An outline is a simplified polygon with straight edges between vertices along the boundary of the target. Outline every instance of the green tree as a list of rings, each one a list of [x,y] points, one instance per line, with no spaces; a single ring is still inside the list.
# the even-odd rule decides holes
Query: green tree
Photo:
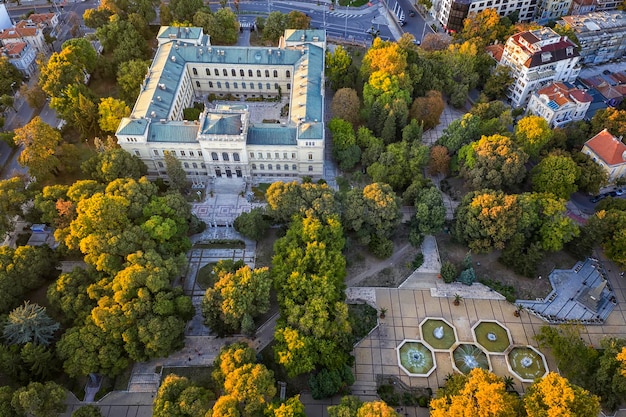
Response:
[[[617,410],[626,394],[626,381],[621,372],[622,364],[618,357],[626,344],[626,340],[612,337],[608,337],[601,340],[599,352],[598,365],[594,380],[594,385],[587,389],[591,391],[599,397],[603,407],[612,410]]]
[[[85,319],[96,305],[96,301],[91,299],[87,292],[88,287],[92,284],[96,283],[102,277],[91,268],[87,269],[75,268],[70,272],[61,274],[54,284],[50,285],[47,292],[47,299],[54,308],[63,313],[63,317],[71,322],[79,324],[84,322]]]
[[[240,330],[249,334],[254,331],[254,327],[246,328],[245,323],[254,324],[253,319],[259,315],[265,313],[269,308],[269,294],[271,286],[271,277],[267,268],[259,268],[252,270],[247,265],[232,273],[223,273],[218,275],[218,280],[213,288],[207,289],[202,302],[202,309],[206,325],[221,335],[228,333],[235,333]]]
[[[340,391],[343,387],[352,385],[355,381],[350,368],[347,365],[340,368],[331,370],[323,369],[309,377],[309,387],[313,398],[317,400],[331,397]]]
[[[17,389],[13,395],[11,405],[19,412],[26,414],[33,417],[52,417],[57,416],[66,410],[65,400],[67,395],[64,388],[54,382],[50,381],[44,384],[37,382],[31,382],[28,386]]]
[[[422,124],[424,130],[428,130],[433,128],[439,124],[440,117],[445,107],[445,104],[442,97],[441,92],[433,90],[429,90],[424,97],[419,97],[414,100],[410,112],[411,118],[415,119]]]
[[[94,405],[87,405],[79,408],[72,413],[71,417],[104,417],[100,410],[100,408]]]
[[[551,154],[543,159],[531,171],[533,190],[537,192],[551,193],[560,198],[569,199],[570,195],[577,191],[577,182],[580,175],[580,169],[569,155]]]
[[[179,192],[184,192],[189,189],[189,185],[186,172],[184,170],[180,161],[173,154],[168,151],[164,151],[164,158],[166,165],[166,171],[168,176],[170,189]]]
[[[9,313],[8,318],[3,328],[3,335],[9,344],[18,344],[22,345],[31,342],[35,344],[50,345],[55,332],[59,329],[60,325],[50,318],[46,312],[45,307],[25,301],[23,306],[18,307]]]
[[[384,143],[381,139],[374,136],[371,130],[363,126],[357,130],[356,142],[362,151],[361,154],[361,162],[365,167],[369,167],[373,163],[377,161],[382,153],[385,149]]]
[[[309,28],[311,19],[308,15],[300,11],[293,10],[287,14],[286,21],[286,25],[285,29],[299,29],[303,30]]]
[[[505,98],[508,88],[514,80],[510,74],[510,67],[503,65],[498,65],[487,80],[483,89],[483,92],[488,100],[497,100]]]
[[[458,272],[456,266],[452,263],[448,261],[444,261],[441,268],[441,276],[445,283],[450,283],[454,282],[458,275]]]
[[[97,134],[99,130],[98,117],[98,110],[97,99],[91,90],[83,84],[73,84],[67,86],[58,96],[54,97],[50,100],[50,107],[57,111],[58,114],[71,125],[77,128],[84,137]]]
[[[13,89],[21,84],[23,77],[21,73],[9,60],[5,55],[0,58],[0,95],[13,95],[14,91]]]
[[[201,23],[201,25],[211,37],[212,41],[212,44],[223,45],[231,45],[237,42],[239,31],[239,23],[235,14],[228,8],[222,8],[212,14],[202,11],[203,10],[198,11],[194,17],[194,21],[196,24]]]
[[[0,387],[0,417],[26,417],[22,410],[16,410],[11,404],[12,399],[14,390],[10,386],[7,385]]]
[[[212,376],[216,383],[220,388],[224,388],[224,383],[227,376],[236,369],[248,364],[252,364],[256,362],[256,352],[249,346],[245,343],[241,342],[237,342],[222,347],[213,364],[213,369]]]
[[[367,172],[374,182],[388,183],[397,193],[403,191],[411,182],[422,177],[421,173],[428,160],[429,148],[417,141],[412,141],[404,140],[401,142],[393,143],[388,145],[377,161],[367,168]],[[405,129],[405,131],[413,130],[412,128],[417,122],[412,121]]]
[[[469,113],[467,113],[460,119],[454,120],[443,132],[442,136],[437,140],[437,144],[444,146],[452,153],[455,153],[463,146],[481,138],[480,125],[480,118]]]
[[[575,385],[570,384],[567,379],[551,371],[549,374],[533,383],[529,388],[523,398],[524,407],[528,417],[540,417],[548,415],[556,415],[578,417],[599,415],[600,410],[599,397],[589,394],[589,392]]]
[[[411,227],[410,238],[414,246],[419,246],[415,244],[422,241],[423,236],[435,234],[443,230],[446,212],[441,193],[436,187],[430,187],[419,190],[415,203],[415,209],[416,213],[411,222]]]
[[[529,115],[519,120],[515,128],[515,140],[519,147],[532,158],[536,158],[541,150],[548,144],[552,136],[552,132],[546,120],[541,117],[533,115]]]
[[[91,178],[104,183],[108,183],[119,178],[131,178],[138,179],[147,173],[147,168],[143,162],[137,157],[129,153],[122,149],[115,149],[99,153],[83,163],[81,168],[85,174],[89,175]]]
[[[103,26],[108,23],[110,18],[112,14],[110,10],[103,8],[91,9],[86,9],[83,15],[83,20],[86,26],[93,29],[97,29]]]
[[[617,137],[622,136],[622,137],[626,136],[626,110],[620,110],[612,107],[608,107],[605,109],[598,110],[591,119],[591,133],[595,134],[606,128],[612,135]]]
[[[272,11],[265,20],[263,29],[262,30],[262,40],[274,44],[276,44],[281,36],[283,35],[287,25],[287,16],[282,13],[278,11]]]
[[[14,229],[14,218],[17,216],[23,216],[23,206],[29,199],[29,194],[26,189],[25,179],[17,176],[12,178],[4,180],[0,180],[0,214],[0,237],[3,237]]]
[[[267,406],[276,394],[275,382],[272,371],[268,370],[263,364],[245,364],[227,375],[224,384],[224,390],[226,394],[235,398],[242,406],[243,415],[254,415],[263,411]]]
[[[578,165],[580,174],[577,179],[577,183],[576,183],[578,190],[592,194],[598,194],[601,188],[608,184],[608,176],[605,170],[588,155],[581,152],[574,152],[571,157],[576,163]]]
[[[52,174],[58,172],[60,165],[59,159],[55,155],[57,147],[62,139],[60,133],[47,124],[38,115],[22,128],[15,129],[15,141],[24,148],[18,158],[18,162],[29,169],[30,174],[40,180],[43,180]]]
[[[74,84],[80,84],[84,83],[85,75],[91,73],[95,68],[97,55],[90,42],[83,38],[78,39],[72,39],[64,43],[60,52],[52,54],[49,59],[45,64],[40,66],[40,71],[39,84],[45,93],[52,97],[59,97],[68,86]]]
[[[27,368],[28,375],[30,375],[30,380],[39,381],[46,381],[59,374],[58,363],[53,348],[48,346],[34,344],[30,342],[21,347],[20,356],[25,368]]]
[[[340,45],[335,48],[334,53],[327,49],[325,62],[326,64],[325,75],[329,82],[332,89],[336,91],[342,88],[352,88],[356,87],[356,80],[358,73],[352,64],[352,59],[347,50]]]
[[[262,208],[257,207],[252,209],[249,213],[242,212],[235,220],[233,225],[235,229],[245,237],[257,241],[265,236],[270,225],[268,220],[266,219],[265,210]]]
[[[203,8],[204,4],[201,0],[174,0],[169,2],[169,9],[171,13],[173,21],[182,22],[186,22],[188,23],[193,22],[193,18],[196,11]]]
[[[490,8],[477,12],[472,13],[463,21],[463,29],[459,32],[458,37],[464,40],[472,40],[478,42],[484,46],[492,43],[497,40],[504,41],[508,31],[508,26],[510,26],[510,21],[507,21],[499,16],[497,9]]]
[[[120,122],[123,117],[127,117],[130,115],[131,111],[125,102],[111,97],[108,97],[101,100],[98,106],[99,122],[100,128],[105,132],[116,132]]]
[[[508,189],[520,183],[526,175],[525,165],[528,159],[528,155],[523,150],[519,149],[511,139],[505,136],[495,135],[488,137],[484,136],[478,141],[464,146],[459,152],[459,162],[461,166],[461,173],[465,177],[470,188],[478,190],[483,188],[498,189]]]
[[[277,222],[284,223],[288,222],[294,214],[298,214],[302,215],[311,210],[316,215],[323,218],[337,213],[337,208],[332,189],[325,184],[299,183],[295,181],[289,183],[279,182],[273,182],[267,190],[265,195],[268,205],[267,214]]]
[[[141,84],[143,81],[150,65],[150,61],[137,59],[135,60],[131,60],[121,63],[117,75],[117,81],[120,91],[120,98],[124,100],[129,105],[133,105],[139,93]]]
[[[280,403],[275,402],[269,405],[265,412],[266,417],[306,417],[304,406],[300,400],[300,394],[295,395],[295,396],[288,398],[286,402]]]
[[[173,374],[169,374],[165,378],[162,383],[154,400],[153,409],[153,417],[203,417],[208,412],[211,398],[209,391],[204,388],[193,385],[187,378]]]
[[[345,396],[341,398],[339,405],[329,406],[327,409],[329,417],[356,417],[356,414],[363,403],[358,397],[354,396]]]
[[[354,132],[352,124],[348,121],[337,118],[334,118],[329,122],[328,127],[331,133],[333,142],[333,154],[342,169],[347,170],[351,169],[359,162],[361,154],[360,149],[356,144],[356,136]]]
[[[34,109],[41,109],[45,103],[47,98],[46,94],[38,83],[31,86],[25,83],[20,88],[20,95],[25,98],[27,104]]]

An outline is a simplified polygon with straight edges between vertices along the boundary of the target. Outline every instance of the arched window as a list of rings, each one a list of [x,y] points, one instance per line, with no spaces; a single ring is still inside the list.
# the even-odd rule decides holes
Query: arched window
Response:
[[[214,70],[214,74],[215,76],[219,76],[219,71],[216,67]]]
[[[223,76],[227,76],[228,73],[226,69],[224,67],[223,72]]]
[[[272,164],[268,164],[268,170],[272,170]]]
[[[290,71],[288,70],[286,70],[286,77],[289,78],[290,78]]]
[[[229,156],[227,152],[223,152],[222,155],[223,161],[229,161]]]
[[[271,77],[270,76],[269,70],[265,70],[265,77],[267,78]]]
[[[231,69],[231,75],[232,77],[236,77],[236,73],[235,69]]]
[[[252,164],[252,169],[255,170],[256,170],[256,164]]]
[[[200,88],[201,86],[199,81],[196,81],[196,84],[197,88]]]
[[[292,165],[292,170],[296,171],[297,169],[297,165],[295,164]]]
[[[185,161],[183,165],[184,167],[185,168],[189,168],[189,164],[186,162]]]
[[[229,82],[226,81],[225,84],[225,88],[229,89],[230,87]]]
[[[278,90],[279,88],[279,84],[277,83],[275,83],[275,89]]]
[[[313,166],[309,165],[308,169],[309,171],[313,171]]]
[[[246,83],[244,82],[242,82],[242,89],[246,89]]]
[[[248,75],[249,77],[253,77],[253,72],[250,68],[248,71]]]
[[[213,162],[214,161],[218,161],[218,156],[217,152],[212,152],[211,154]]]
[[[284,170],[287,170],[285,171],[289,170],[289,168],[288,164],[285,164],[284,166]]]
[[[208,76],[210,76],[210,70],[209,68],[205,68],[206,74]]]
[[[260,164],[260,170],[264,170],[265,168],[264,169],[264,164]]]
[[[270,83],[266,83],[266,89],[269,90],[271,89],[271,87]]]
[[[233,153],[233,159],[235,162],[239,162],[240,160],[239,154],[237,153]]]
[[[274,78],[277,78],[278,76],[278,71],[276,70],[274,70],[273,73]]]
[[[280,164],[277,164],[276,166],[276,170],[280,170]]]
[[[245,73],[243,69],[239,69],[241,70],[238,72],[240,72],[240,76],[243,77]]]
[[[220,89],[221,89],[222,85],[221,87],[221,82],[219,81],[217,81],[217,88]]]
[[[287,90],[290,90],[291,88],[291,83],[287,83]]]
[[[198,168],[197,163],[193,162],[195,163],[192,163],[192,167],[195,169],[197,169]]]
[[[262,83],[259,82],[258,85],[258,89],[261,90],[262,90],[263,86],[262,87]]]
[[[209,87],[212,88],[213,88],[213,82],[211,81],[209,81]]]
[[[261,77],[261,70],[257,70],[257,77]]]
[[[196,75],[197,77],[198,73],[196,68],[192,68],[193,74],[195,77]]]

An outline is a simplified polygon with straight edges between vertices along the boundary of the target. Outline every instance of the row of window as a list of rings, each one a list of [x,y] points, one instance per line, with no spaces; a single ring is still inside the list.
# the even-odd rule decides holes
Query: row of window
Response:
[[[196,155],[195,151],[190,151],[180,150],[178,153],[181,157],[195,157]],[[218,152],[211,152],[211,159],[214,161],[220,161]],[[240,157],[239,153],[235,152],[231,155],[234,162],[240,162]],[[222,152],[222,161],[230,161],[230,155],[226,152]],[[175,150],[164,151],[165,152],[169,152],[172,156],[177,156],[177,152]],[[153,152],[155,156],[160,156],[159,150],[155,149],[154,148]],[[197,157],[203,157],[202,151],[197,151]],[[140,157],[140,152],[135,149],[135,154]]]
[[[265,83],[265,90],[271,90],[272,88],[271,83]],[[222,84],[219,80],[215,84],[218,89],[222,89]],[[246,90],[247,86],[246,82],[241,82],[241,89]],[[263,90],[263,83],[260,82],[257,84],[258,90]],[[229,82],[224,82],[224,88],[229,89],[231,88]],[[233,88],[238,90],[239,86],[238,82],[233,82]],[[209,88],[214,88],[214,84],[213,81],[208,81]],[[249,82],[249,89],[254,89],[255,87],[253,82]],[[200,81],[196,81],[196,87],[201,89],[201,85]],[[278,90],[280,87],[278,83],[274,83],[274,89]],[[291,84],[287,82],[287,90],[291,90]]]
[[[245,70],[239,68],[239,77],[245,77]],[[256,78],[262,78],[262,72],[259,68],[256,72]],[[220,77],[220,72],[218,68],[214,68],[214,74],[216,77]],[[225,68],[221,70],[224,77],[228,77],[228,70]],[[231,77],[237,77],[237,72],[235,69],[231,69]],[[270,78],[270,70],[265,69],[264,73],[266,78]],[[254,73],[252,69],[248,69],[248,77],[252,78]],[[198,72],[197,68],[192,68],[193,75],[198,77]],[[273,70],[273,77],[278,79],[278,70]],[[291,78],[290,70],[286,70],[285,73],[286,78]],[[206,75],[211,76],[210,68],[205,68]]]
[[[275,151],[274,155],[274,159],[281,159],[280,157],[280,153]],[[283,152],[282,155],[282,159],[289,159],[288,156],[288,152]],[[261,152],[257,152],[257,159],[263,159],[263,153]],[[272,159],[272,153],[267,151],[266,155],[266,159]],[[296,153],[294,152],[292,153],[291,154],[291,159],[296,159]],[[252,160],[255,156],[254,152],[250,152],[249,155]]]

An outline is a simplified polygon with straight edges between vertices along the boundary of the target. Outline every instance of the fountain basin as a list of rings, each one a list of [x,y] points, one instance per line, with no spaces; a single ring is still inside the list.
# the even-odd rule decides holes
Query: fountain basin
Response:
[[[475,341],[488,352],[494,354],[503,354],[509,347],[512,343],[512,339],[509,330],[498,322],[494,320],[482,320],[473,326],[472,331]]]
[[[532,383],[535,379],[543,377],[548,373],[548,369],[544,355],[532,346],[514,346],[506,353],[506,362],[511,373],[523,382],[527,382]]]
[[[420,323],[420,327],[422,338],[434,351],[449,351],[451,348],[458,340],[454,326],[442,318],[427,318]]]
[[[456,370],[464,374],[468,374],[473,369],[478,367],[491,371],[491,365],[488,356],[478,345],[466,343],[467,344],[460,344],[453,349],[452,353],[453,365]]]
[[[427,377],[435,370],[436,366],[435,358],[431,349],[421,342],[416,340],[404,340],[397,348],[398,362],[401,369],[410,376]]]

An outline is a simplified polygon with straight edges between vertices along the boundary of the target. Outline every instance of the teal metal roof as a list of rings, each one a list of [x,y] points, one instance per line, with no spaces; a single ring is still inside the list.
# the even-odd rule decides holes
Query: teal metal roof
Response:
[[[318,42],[325,41],[325,30],[294,30],[286,39],[287,42],[296,42],[300,41],[311,42]]]
[[[137,135],[139,136],[144,134],[149,123],[147,119],[136,119],[124,118],[122,121],[117,133],[123,135]]]
[[[299,129],[298,134],[299,139],[323,139],[323,124],[318,122],[319,123],[303,123],[299,125]]]
[[[189,39],[193,40],[198,39],[202,36],[202,29],[199,27],[180,27],[168,26],[161,29],[157,36],[158,39]]]
[[[179,46],[175,41],[175,45],[172,49],[172,53],[175,57],[188,63],[214,63],[237,64],[259,64],[282,65],[293,65],[299,60],[302,55],[301,51],[290,49],[254,47],[221,46],[195,46],[181,42]]]
[[[297,145],[296,134],[296,128],[292,126],[282,126],[274,124],[259,124],[261,125],[256,125],[248,129],[247,142],[248,145]]]
[[[201,130],[201,134],[233,135],[237,135],[241,134],[242,124],[241,117],[241,113],[232,114],[218,113],[208,113]]]
[[[308,74],[307,79],[308,85],[306,103],[306,121],[322,121],[323,110],[322,105],[322,76],[324,69],[324,54],[323,49],[317,46],[309,44],[308,49],[309,60],[308,65]]]
[[[166,123],[152,122],[150,126],[148,137],[148,142],[164,142],[187,143],[193,143],[197,142],[197,136],[199,128],[199,125],[181,122],[170,122]]]

